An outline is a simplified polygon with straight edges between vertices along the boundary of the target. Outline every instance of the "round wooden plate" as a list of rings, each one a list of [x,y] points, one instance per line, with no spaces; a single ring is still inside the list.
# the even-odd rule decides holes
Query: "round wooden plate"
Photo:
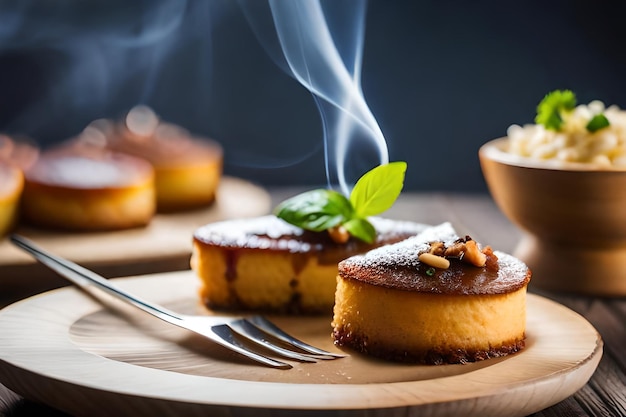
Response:
[[[559,304],[532,294],[528,298],[527,348],[512,356],[464,365],[424,366],[390,363],[351,353],[347,358],[310,364],[294,363],[291,370],[270,369],[246,361],[239,356],[185,331],[168,325],[105,296],[95,298],[75,288],[63,288],[10,305],[0,312],[0,382],[27,398],[45,403],[77,416],[140,415],[179,416],[403,416],[407,415],[524,416],[552,405],[570,396],[586,383],[596,368],[602,354],[602,341],[596,330],[581,316]],[[194,272],[185,271],[138,278],[115,279],[120,286],[147,299],[185,313],[207,312],[197,301]],[[281,327],[310,343],[333,350],[329,317],[270,317]]]

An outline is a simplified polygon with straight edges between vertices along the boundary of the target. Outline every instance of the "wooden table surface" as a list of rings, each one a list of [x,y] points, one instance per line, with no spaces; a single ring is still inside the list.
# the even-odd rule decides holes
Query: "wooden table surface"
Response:
[[[626,416],[626,298],[603,298],[557,293],[548,293],[531,287],[531,291],[555,300],[565,305],[584,316],[600,333],[604,341],[604,354],[597,370],[588,383],[574,395],[551,407],[532,416]],[[392,209],[385,214],[386,217],[416,221],[429,224],[435,224],[450,220],[460,234],[468,234],[478,241],[509,253],[513,252],[522,233],[502,215],[488,195],[478,194],[404,193]],[[65,416],[65,414],[44,405],[34,403],[21,397],[0,384],[0,416]],[[272,202],[276,203],[300,190],[282,188],[270,190]]]

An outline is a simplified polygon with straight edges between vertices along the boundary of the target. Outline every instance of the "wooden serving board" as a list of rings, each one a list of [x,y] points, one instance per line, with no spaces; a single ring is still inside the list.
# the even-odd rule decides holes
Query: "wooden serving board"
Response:
[[[244,180],[224,176],[217,193],[215,203],[207,208],[179,213],[156,215],[147,227],[111,232],[85,233],[68,233],[23,227],[15,232],[30,238],[45,249],[89,268],[107,277],[124,276],[188,269],[192,243],[192,235],[195,229],[207,223],[222,220],[267,214],[270,210],[270,196],[265,190]],[[67,284],[53,272],[38,263],[29,255],[17,248],[6,238],[0,240],[0,306],[8,301]]]
[[[584,386],[595,370],[602,355],[602,341],[598,333],[583,317],[561,305],[536,295],[528,296],[527,348],[515,355],[466,365],[421,366],[384,362],[350,352],[347,358],[310,364],[297,363],[289,370],[272,369],[248,362],[239,356],[181,329],[170,326],[105,296],[94,298],[75,288],[64,288],[19,302],[0,311],[0,383],[27,398],[45,403],[77,416],[143,415],[176,416],[387,416],[525,416],[563,400]],[[136,278],[114,279],[121,287],[146,299],[185,313],[208,313],[198,302],[194,272],[183,271]],[[297,337],[326,349],[337,350],[330,337],[330,314],[322,317],[270,317],[280,326]]]

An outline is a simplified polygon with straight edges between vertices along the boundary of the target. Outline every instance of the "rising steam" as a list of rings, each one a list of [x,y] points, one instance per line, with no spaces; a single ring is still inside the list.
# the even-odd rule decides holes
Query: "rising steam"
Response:
[[[293,1],[267,0],[276,33],[268,33],[267,14],[260,10],[257,1],[254,11],[250,2],[239,1],[258,37],[275,61],[312,93],[317,104],[324,124],[326,169],[329,186],[337,182],[344,193],[348,193],[355,179],[373,166],[388,162],[388,151],[384,136],[365,100],[361,86],[361,75],[366,1],[329,1],[322,4],[321,0],[303,0]],[[277,55],[274,40],[278,41],[283,56]],[[353,170],[353,177],[347,172],[349,168]]]

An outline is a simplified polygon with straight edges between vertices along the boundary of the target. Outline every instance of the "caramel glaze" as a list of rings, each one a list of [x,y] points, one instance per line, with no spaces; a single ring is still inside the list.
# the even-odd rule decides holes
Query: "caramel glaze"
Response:
[[[226,280],[232,283],[237,279],[237,261],[242,254],[251,251],[264,251],[290,253],[294,276],[290,283],[292,294],[289,305],[285,307],[285,312],[298,314],[305,313],[319,313],[319,311],[307,311],[301,306],[298,276],[312,257],[316,257],[319,264],[327,265],[336,264],[340,261],[355,254],[364,252],[384,244],[394,243],[415,235],[427,227],[417,223],[375,218],[370,219],[378,233],[376,241],[371,244],[352,238],[345,244],[339,244],[333,241],[327,233],[310,232],[289,224],[274,216],[270,215],[255,218],[232,220],[209,224],[198,229],[194,235],[194,240],[198,245],[215,246],[221,248],[226,259]],[[246,307],[238,298],[233,288],[230,295],[232,305],[242,309]],[[211,307],[220,307],[211,305],[205,299],[205,304]]]
[[[335,243],[325,232],[311,232],[289,224],[274,216],[270,215],[255,218],[232,220],[209,224],[197,229],[194,235],[194,239],[197,243],[212,246],[218,246],[233,252],[232,267],[236,265],[236,252],[261,250],[267,251],[293,253],[294,271],[301,271],[310,256],[318,257],[318,262],[325,265],[336,264],[340,261],[356,254],[365,252],[385,244],[394,243],[415,235],[427,227],[417,223],[376,218],[369,219],[377,230],[377,237],[374,243],[369,244],[352,237],[346,244]],[[234,280],[234,276],[228,275]]]
[[[425,293],[455,295],[481,295],[510,293],[519,289],[528,284],[532,273],[523,262],[510,255],[496,251],[497,262],[488,259],[486,267],[477,267],[452,258],[448,270],[436,269],[431,277],[425,272],[431,267],[418,261],[418,254],[427,251],[431,242],[442,241],[450,246],[458,237],[449,223],[445,223],[426,230],[418,235],[395,244],[375,249],[363,255],[354,256],[339,263],[339,276],[344,279],[353,279],[373,285],[399,290]]]

